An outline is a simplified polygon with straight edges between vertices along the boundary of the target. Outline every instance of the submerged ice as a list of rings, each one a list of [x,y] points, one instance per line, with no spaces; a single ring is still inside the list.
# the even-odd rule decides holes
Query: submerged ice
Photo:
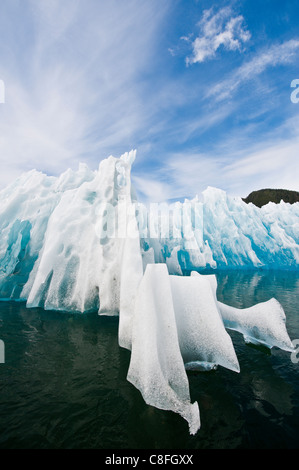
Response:
[[[50,177],[34,170],[23,175],[0,193],[0,300],[20,300],[26,302],[27,307],[39,307],[49,310],[76,312],[98,311],[102,315],[119,315],[119,345],[131,351],[128,380],[138,388],[148,404],[178,413],[188,422],[191,435],[201,427],[198,403],[191,404],[187,370],[212,370],[220,366],[239,373],[240,367],[228,329],[236,330],[243,335],[246,342],[292,351],[293,347],[286,329],[286,318],[282,307],[275,299],[244,309],[237,309],[217,301],[217,276],[205,273],[206,269],[229,267],[299,268],[299,204],[269,204],[261,209],[229,196],[221,190],[210,188],[203,192],[203,198],[171,205],[163,204],[148,208],[138,203],[131,181],[131,167],[136,155],[134,150],[117,159],[111,156],[100,163],[98,171],[92,171],[85,165],[80,165],[78,171],[69,170],[58,177]]]
[[[272,298],[269,301],[257,304],[249,308],[241,309],[230,307],[218,301],[218,305],[226,328],[238,331],[242,333],[246,342],[258,345],[262,345],[270,348],[277,347],[283,350],[289,351],[293,351],[293,346],[286,329],[286,317],[283,308],[276,299]]]

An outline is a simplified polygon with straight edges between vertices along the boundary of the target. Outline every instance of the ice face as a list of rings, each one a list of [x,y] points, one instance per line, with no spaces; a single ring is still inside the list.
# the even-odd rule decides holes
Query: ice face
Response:
[[[293,346],[286,329],[286,317],[283,309],[279,302],[273,298],[266,302],[257,304],[249,308],[241,309],[235,308],[222,303],[217,300],[217,280],[215,275],[207,275],[203,276],[196,272],[192,272],[190,277],[196,277],[200,276],[209,282],[217,307],[218,311],[222,317],[225,328],[237,331],[243,334],[245,341],[249,343],[262,345],[271,348],[275,346],[287,351],[293,351]]]
[[[287,332],[286,325],[286,317],[283,309],[277,300],[273,298],[266,302],[260,303],[249,308],[239,309],[218,302],[219,308],[226,328],[238,331],[243,334],[245,341],[253,344],[265,346],[269,348],[276,347],[291,352],[295,349],[294,348]]]
[[[142,227],[141,236],[141,244],[143,257],[146,262],[148,252],[150,249],[155,263],[166,263],[171,274],[181,275],[185,270],[189,270],[209,267],[216,268],[217,264],[214,258],[207,239],[204,239],[204,230],[203,203],[196,198],[192,201],[187,200],[183,203],[152,205],[150,206],[148,216],[148,225]]]
[[[23,175],[14,183],[0,193],[0,228],[1,232],[0,243],[0,299],[20,299],[22,288],[27,281],[42,248],[49,218],[61,197],[56,180],[36,171],[32,171]]]
[[[276,204],[270,203],[260,209],[252,204],[247,204],[239,197],[231,197],[222,190],[210,187],[202,193],[202,203],[197,199],[172,205],[167,214],[164,208],[157,208],[151,212],[152,225],[158,227],[160,219],[168,216],[170,220],[170,232],[169,237],[155,236],[142,237],[142,247],[145,254],[150,247],[154,252],[155,262],[166,262],[169,267],[171,274],[180,274],[186,271],[201,270],[208,268],[243,267],[290,268],[297,268],[299,263],[299,203],[291,205],[283,202]]]
[[[40,253],[33,273],[23,291],[28,300],[26,304],[30,307],[42,307],[46,309],[65,310],[81,312],[90,310],[99,307],[99,294],[101,279],[101,272],[96,264],[101,260],[103,265],[105,261],[103,245],[99,241],[96,231],[96,223],[101,215],[100,210],[93,202],[106,194],[105,201],[113,199],[113,189],[109,185],[115,170],[115,161],[110,158],[103,163],[103,171],[99,171],[91,181],[85,182],[78,187],[64,192],[49,219],[43,247]],[[103,301],[107,301],[103,294]],[[104,173],[107,178],[103,179]],[[109,272],[106,273],[110,279]]]
[[[191,434],[195,434],[200,426],[198,403],[190,404],[189,385],[180,348],[172,295],[171,283],[166,264],[157,264],[155,265],[148,265],[139,287],[135,305],[133,328],[131,360],[127,378],[141,393],[146,403],[160,409],[173,411],[180,414],[188,423]]]
[[[225,328],[241,332],[248,343],[259,344],[271,348],[275,346],[290,352],[294,349],[286,329],[284,312],[280,304],[274,299],[243,310],[234,308],[217,301],[217,281],[215,275],[204,275],[194,272],[189,276],[181,276],[169,275],[166,264],[149,264],[139,285],[135,299],[135,307],[132,322],[131,360],[127,378],[141,393],[146,403],[161,409],[175,411],[188,421],[191,434],[196,433],[200,426],[198,403],[191,405],[186,370],[198,371],[212,371],[219,365],[236,372],[240,372],[238,360],[230,337]]]
[[[5,299],[25,299],[28,307],[42,307],[49,310],[62,310],[80,312],[98,309],[101,314],[119,314],[121,304],[124,311],[123,320],[126,325],[126,312],[131,310],[130,303],[134,298],[133,286],[143,274],[139,235],[136,224],[135,207],[132,203],[132,191],[130,173],[135,156],[135,151],[123,155],[120,159],[112,157],[102,161],[98,171],[92,172],[84,165],[80,165],[77,173],[69,170],[58,178],[50,177],[34,171],[24,175],[12,185],[0,193],[0,226],[1,230],[0,251],[0,298]],[[124,273],[131,273],[129,279]]]
[[[127,238],[124,244],[121,262],[120,282],[120,304],[119,327],[119,345],[124,348],[131,350],[132,346],[132,337],[133,321],[135,306],[135,302],[138,289],[143,276],[143,267],[141,254],[139,250],[139,238]]]
[[[239,372],[239,365],[231,339],[224,326],[210,281],[206,276],[198,275],[189,277],[177,276],[170,276],[174,309],[181,353],[187,368],[190,368],[190,362],[193,370],[196,362],[198,367],[202,368],[204,363],[206,368],[220,365],[234,371]]]
[[[132,322],[132,350],[129,370],[127,378],[135,387],[139,389],[146,403],[161,409],[174,411],[178,413],[188,421],[191,435],[197,431],[200,425],[198,404],[190,404],[189,386],[186,370],[213,370],[218,364],[239,373],[239,365],[231,339],[226,331],[219,311],[217,302],[214,276],[203,276],[195,273],[191,277],[175,276],[169,276],[166,264],[149,264],[138,288]]]

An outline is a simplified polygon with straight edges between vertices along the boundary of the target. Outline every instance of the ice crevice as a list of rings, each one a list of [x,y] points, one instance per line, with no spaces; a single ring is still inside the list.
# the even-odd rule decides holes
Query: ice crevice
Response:
[[[269,204],[261,209],[229,196],[223,190],[208,188],[203,194],[202,203],[196,196],[193,200],[155,207],[153,211],[138,203],[131,179],[131,168],[136,156],[136,151],[131,151],[118,158],[111,156],[100,163],[98,170],[92,171],[85,165],[80,165],[78,171],[68,170],[59,177],[51,177],[34,170],[24,174],[0,193],[0,300],[25,301],[28,308],[40,307],[46,310],[82,313],[96,311],[101,315],[119,315],[118,341],[120,346],[132,352],[127,378],[141,393],[147,404],[178,413],[188,422],[190,434],[195,434],[200,427],[200,415],[198,403],[191,403],[187,370],[207,371],[222,367],[238,373],[241,368],[228,330],[236,330],[242,334],[246,342],[292,351],[293,347],[286,329],[286,318],[282,307],[275,299],[244,309],[237,309],[217,301],[217,277],[205,271],[217,268],[275,267],[299,269],[299,204]]]

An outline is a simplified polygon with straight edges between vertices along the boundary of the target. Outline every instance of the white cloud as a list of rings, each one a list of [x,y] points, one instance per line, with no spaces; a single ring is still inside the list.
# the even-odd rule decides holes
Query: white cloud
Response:
[[[138,200],[143,203],[149,203],[164,202],[172,198],[177,197],[176,192],[171,184],[164,181],[160,181],[157,176],[156,180],[154,174],[138,176],[133,174],[132,179],[133,184],[138,194]]]
[[[243,84],[251,80],[256,78],[269,68],[288,64],[293,62],[299,50],[299,40],[293,39],[280,44],[275,44],[265,50],[260,51],[253,57],[231,73],[231,75],[227,78],[213,86],[207,92],[206,97],[210,97],[213,96],[218,102],[229,97]]]
[[[162,166],[149,174],[144,174],[132,175],[134,185],[142,202],[163,202],[171,200],[183,200],[187,198],[193,199],[196,195],[200,196],[201,192],[214,182],[214,185],[221,187],[220,171],[223,163],[218,159],[214,159],[205,154],[185,153],[176,153],[169,155],[164,155],[164,160]]]
[[[276,143],[266,145],[260,149],[249,153],[246,157],[237,160],[233,163],[226,166],[224,176],[225,180],[229,182],[231,191],[237,194],[246,196],[251,191],[264,188],[285,189],[299,191],[299,186],[298,182],[299,166],[298,156],[299,148],[299,139],[295,137],[289,140],[283,140]]]
[[[162,202],[168,199],[175,199],[194,198],[197,194],[200,198],[201,193],[209,186],[220,188],[235,196],[245,197],[252,191],[265,188],[284,189],[299,191],[298,175],[299,171],[299,139],[297,133],[299,120],[295,117],[290,119],[278,128],[272,130],[264,141],[254,142],[249,137],[243,141],[241,147],[234,148],[234,136],[229,136],[225,146],[218,149],[218,157],[212,154],[195,152],[175,153],[164,156],[163,167],[146,176],[140,175],[137,180],[137,189],[150,201],[154,198],[155,202]]]
[[[59,0],[30,0],[25,10],[21,13],[22,3],[5,1],[0,21],[0,41],[5,45],[0,72],[6,86],[6,103],[0,107],[0,164],[1,168],[0,185],[8,184],[17,174],[33,168],[57,174],[69,167],[76,168],[81,159],[93,167],[97,166],[100,160],[113,153],[117,156],[136,144],[135,139],[144,129],[149,110],[144,108],[142,99],[144,92],[141,76],[147,69],[158,43],[158,32],[166,15],[169,1],[164,1],[162,6],[158,0],[149,2],[106,0],[64,0],[63,6]],[[19,32],[12,36],[11,30]],[[27,16],[23,22],[22,13]]]
[[[248,42],[251,36],[249,31],[244,27],[244,17],[240,15],[238,16],[233,16],[232,8],[226,7],[219,10],[217,13],[213,14],[213,8],[204,11],[201,21],[199,22],[200,34],[192,43],[193,52],[191,56],[187,57],[186,61],[187,65],[196,63],[200,63],[212,58],[215,57],[216,53],[221,46],[226,50],[230,51],[241,50],[244,43]]]

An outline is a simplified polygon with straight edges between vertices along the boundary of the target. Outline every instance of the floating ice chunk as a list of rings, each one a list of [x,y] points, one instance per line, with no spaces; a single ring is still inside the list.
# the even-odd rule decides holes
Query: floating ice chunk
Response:
[[[199,407],[197,403],[191,404],[188,380],[180,350],[174,310],[170,280],[166,265],[158,264],[156,265],[148,265],[139,287],[136,299],[132,341],[132,349],[130,365],[127,378],[141,393],[146,403],[160,409],[173,411],[180,414],[188,422],[190,433],[195,434],[200,427]]]
[[[175,274],[182,275],[182,271],[180,265],[178,261],[178,253],[180,249],[180,247],[178,246],[174,248],[171,254],[171,256],[166,258],[166,262],[168,269],[169,272],[173,274]]]
[[[120,303],[119,326],[118,334],[119,338],[119,345],[124,348],[131,350],[132,344],[132,333],[135,302],[138,288],[143,276],[143,265],[142,256],[140,250],[140,238],[127,237],[124,242],[123,252],[121,262],[122,269],[121,272],[120,297]],[[131,221],[133,224],[134,220]]]
[[[216,275],[206,274],[208,275],[203,275],[195,271],[194,271],[192,272],[191,273],[191,277],[195,277],[193,276],[204,278],[209,281],[210,285],[211,288],[215,299],[217,299],[217,280]],[[218,305],[217,306],[218,308]]]
[[[259,345],[263,345],[271,349],[275,346],[283,350],[289,351],[293,351],[293,346],[286,329],[286,317],[283,309],[279,302],[274,298],[269,301],[257,304],[252,307],[243,309],[238,309],[218,302],[219,308],[226,328],[238,331],[242,333],[246,342]]]
[[[182,356],[187,368],[189,368],[188,364],[192,363],[192,368],[198,363],[199,368],[203,367],[204,363],[209,364],[212,369],[216,364],[237,372],[240,371],[238,360],[231,339],[224,326],[220,313],[219,313],[215,295],[211,286],[215,286],[214,276],[194,275],[190,277],[176,276],[170,276],[173,301],[180,347]]]
[[[27,307],[41,307],[47,310],[63,310],[77,312],[84,312],[99,309],[99,314],[118,315],[122,296],[123,320],[137,287],[132,287],[133,281],[143,274],[139,235],[136,223],[135,213],[132,209],[130,167],[131,158],[129,154],[123,159],[117,159],[112,156],[100,163],[99,171],[82,183],[79,177],[69,174],[67,178],[69,188],[71,182],[78,182],[80,186],[66,190],[62,193],[54,210],[50,213],[44,240],[33,269],[27,282],[22,291],[22,297],[27,299]],[[125,271],[131,275],[126,281]],[[134,238],[132,236],[133,224],[135,228]],[[138,270],[138,259],[140,264],[140,270]],[[85,171],[81,166],[80,173]],[[59,187],[64,182],[60,180]]]
[[[218,309],[222,317],[225,328],[235,330],[243,333],[245,341],[255,344],[261,344],[270,348],[275,346],[288,351],[292,351],[293,347],[286,329],[286,319],[284,311],[282,307],[277,300],[273,298],[267,302],[261,303],[246,309],[238,309],[217,301],[217,279],[215,275],[202,275],[196,272],[192,272],[190,277],[203,277],[208,280],[212,289],[214,297],[217,302]]]

